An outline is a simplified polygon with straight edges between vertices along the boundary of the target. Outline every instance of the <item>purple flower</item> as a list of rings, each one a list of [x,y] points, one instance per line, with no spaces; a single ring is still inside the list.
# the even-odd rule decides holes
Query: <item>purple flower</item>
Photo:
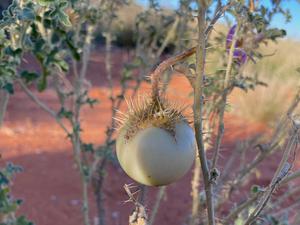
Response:
[[[242,49],[243,45],[243,39],[241,39],[236,41],[233,56],[236,63],[241,66],[242,65],[245,63],[246,63],[248,57],[247,56],[246,52]],[[232,43],[236,29],[237,25],[236,24],[232,26],[229,31],[226,38],[226,51],[228,55],[232,44]]]
[[[235,32],[237,26],[236,24],[232,26],[229,31],[227,35],[226,42],[226,49],[228,53],[231,46],[231,42],[232,43]],[[235,47],[237,47],[237,43],[236,41]]]
[[[241,66],[242,65],[246,63],[248,57],[247,56],[246,52],[242,49],[235,49],[233,54],[233,58],[234,58],[236,63]]]

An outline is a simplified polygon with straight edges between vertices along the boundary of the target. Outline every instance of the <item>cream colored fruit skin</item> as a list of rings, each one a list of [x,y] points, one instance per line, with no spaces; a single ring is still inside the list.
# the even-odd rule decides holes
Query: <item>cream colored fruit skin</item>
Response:
[[[175,139],[170,133],[163,129],[155,127],[150,127],[139,132],[132,138],[129,141],[124,138],[126,131],[123,127],[120,131],[117,141],[116,149],[117,151],[117,157],[124,171],[133,179],[140,183],[151,186],[160,186],[169,184],[176,181],[186,174],[193,164],[195,157],[195,139],[193,129],[185,122],[180,122],[175,127]]]

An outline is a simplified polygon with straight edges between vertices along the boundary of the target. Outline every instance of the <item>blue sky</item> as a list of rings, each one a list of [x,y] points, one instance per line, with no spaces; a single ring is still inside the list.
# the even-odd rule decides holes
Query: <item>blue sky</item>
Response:
[[[272,22],[272,26],[275,26],[286,30],[287,32],[287,36],[290,38],[296,39],[300,40],[300,2],[296,0],[287,0],[282,3],[283,8],[289,9],[292,16],[292,21],[288,23],[285,23],[285,21],[284,17],[280,15],[276,16]],[[162,6],[166,7],[175,8],[178,6],[178,0],[159,0]],[[143,5],[147,5],[148,1],[149,0],[137,0],[137,2],[142,4]],[[263,0],[261,1],[265,6],[270,5],[270,0]]]

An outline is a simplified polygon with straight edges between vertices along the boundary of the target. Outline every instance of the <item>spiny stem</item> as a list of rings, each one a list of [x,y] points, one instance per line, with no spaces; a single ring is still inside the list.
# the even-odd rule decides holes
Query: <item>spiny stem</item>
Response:
[[[202,122],[204,101],[203,98],[203,80],[205,68],[205,63],[206,49],[205,51],[206,43],[205,29],[206,25],[205,23],[206,19],[206,7],[204,3],[203,5],[201,0],[200,0],[198,6],[199,4],[198,15],[198,42],[196,56],[196,77],[194,93],[194,119],[195,133],[198,150],[199,157],[201,164],[202,173],[203,175],[206,198],[208,218],[208,225],[215,225],[214,209],[212,192],[212,188],[207,160],[204,147],[203,134],[203,126]]]
[[[175,64],[180,61],[190,56],[196,52],[196,47],[193,47],[179,54],[167,59],[161,63],[159,65],[150,75],[152,86],[152,98],[155,99],[159,98],[160,95],[159,90],[159,83],[160,77],[167,69]]]
[[[214,153],[212,161],[212,167],[210,168],[215,168],[217,165],[221,143],[224,133],[224,116],[226,105],[227,100],[228,90],[230,83],[230,79],[232,66],[234,53],[235,47],[237,40],[237,35],[239,28],[239,24],[238,24],[234,33],[233,38],[230,49],[228,59],[226,71],[224,80],[222,97],[221,101],[221,105],[219,113],[219,120],[218,131]]]

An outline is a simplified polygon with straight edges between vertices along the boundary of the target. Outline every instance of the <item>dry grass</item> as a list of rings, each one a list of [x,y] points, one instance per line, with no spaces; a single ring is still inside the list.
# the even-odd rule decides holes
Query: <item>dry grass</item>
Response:
[[[268,83],[268,87],[258,87],[253,91],[246,93],[242,91],[236,91],[232,94],[231,98],[232,112],[244,117],[252,121],[266,123],[270,125],[274,124],[280,117],[284,113],[300,83],[299,77],[300,75],[296,70],[300,65],[300,60],[299,56],[300,52],[300,42],[289,40],[283,40],[277,43],[269,43],[268,45],[261,48],[261,52],[268,54],[274,53],[274,55],[265,58],[256,64],[251,63],[246,70],[247,75],[251,75],[258,74],[260,79]]]

